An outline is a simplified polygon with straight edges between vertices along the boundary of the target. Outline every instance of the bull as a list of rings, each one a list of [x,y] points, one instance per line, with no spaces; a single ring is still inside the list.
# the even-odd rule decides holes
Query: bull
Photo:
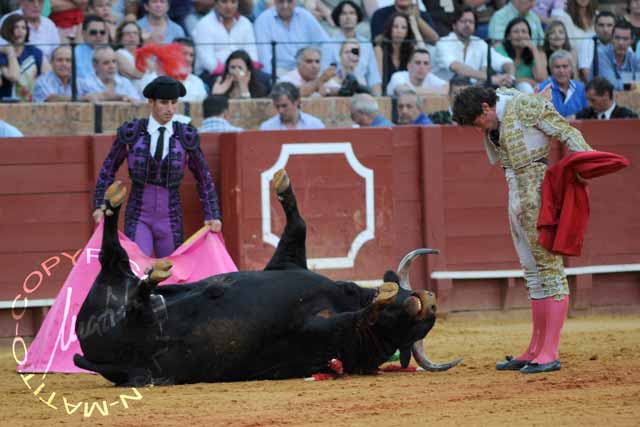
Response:
[[[344,373],[361,374],[373,373],[399,349],[402,367],[408,367],[412,354],[419,366],[430,371],[443,371],[457,365],[462,359],[440,364],[432,363],[424,352],[423,340],[436,322],[436,298],[431,292],[410,289],[409,269],[412,262],[418,255],[438,252],[430,249],[419,249],[410,253],[401,262],[397,272],[387,271],[379,288],[363,288],[351,282],[334,281],[307,269],[306,250],[306,225],[298,210],[295,196],[289,177],[283,169],[274,176],[272,187],[286,214],[286,225],[275,252],[263,271],[243,271],[217,275],[190,284],[156,286],[171,275],[169,261],[157,261],[142,279],[133,274],[127,254],[120,244],[117,233],[119,211],[126,194],[126,187],[118,181],[107,190],[105,198],[106,213],[100,257],[101,269],[78,314],[75,329],[84,355],[74,355],[74,362],[78,367],[95,372],[118,386],[293,378],[331,371],[329,361],[340,360]]]

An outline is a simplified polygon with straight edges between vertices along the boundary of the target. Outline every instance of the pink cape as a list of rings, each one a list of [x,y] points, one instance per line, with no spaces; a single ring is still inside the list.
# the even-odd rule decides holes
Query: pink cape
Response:
[[[63,373],[73,373],[88,372],[75,366],[73,362],[73,354],[82,354],[75,332],[75,325],[77,314],[101,268],[98,258],[101,246],[104,223],[100,223],[80,255],[60,291],[29,349],[23,363],[17,367],[17,372],[42,373],[54,372]],[[227,251],[220,234],[208,232],[203,228],[166,258],[173,262],[172,275],[165,284],[177,284],[197,281],[206,277],[238,270]],[[132,271],[140,277],[144,275],[144,271],[157,260],[143,254],[138,246],[119,231],[120,242],[130,258]]]

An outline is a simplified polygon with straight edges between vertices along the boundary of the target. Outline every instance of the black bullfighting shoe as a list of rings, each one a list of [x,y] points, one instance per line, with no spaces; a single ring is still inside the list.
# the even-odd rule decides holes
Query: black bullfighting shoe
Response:
[[[505,357],[506,361],[496,363],[496,370],[520,370],[532,361],[521,360],[515,359],[513,356],[509,355]]]
[[[561,369],[561,365],[559,360],[556,360],[549,363],[542,364],[536,363],[532,363],[534,362],[528,364],[520,370],[521,373],[528,374],[549,372],[556,371]]]

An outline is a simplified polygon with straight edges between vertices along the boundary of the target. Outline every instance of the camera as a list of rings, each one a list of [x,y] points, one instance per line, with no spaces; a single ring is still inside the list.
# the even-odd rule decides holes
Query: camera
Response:
[[[341,86],[338,91],[337,96],[350,97],[358,93],[369,93],[369,89],[366,87],[360,84],[355,76],[351,74],[347,74],[344,79]]]

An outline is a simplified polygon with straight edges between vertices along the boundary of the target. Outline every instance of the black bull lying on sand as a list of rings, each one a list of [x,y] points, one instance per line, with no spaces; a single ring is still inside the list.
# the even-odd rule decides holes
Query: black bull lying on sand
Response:
[[[285,170],[280,170],[273,179],[273,188],[286,213],[287,224],[274,254],[264,271],[233,272],[210,277],[195,283],[155,287],[170,275],[170,263],[158,261],[144,279],[137,278],[130,269],[128,256],[119,243],[117,232],[118,214],[127,189],[118,181],[107,190],[104,232],[100,260],[102,268],[79,312],[76,329],[84,356],[75,355],[74,360],[77,366],[100,374],[117,385],[169,384],[304,377],[331,370],[328,365],[332,359],[340,360],[346,373],[373,373],[399,349],[403,367],[408,365],[412,354],[420,366],[427,370],[438,371],[449,369],[459,363],[461,359],[443,364],[432,363],[425,354],[422,341],[435,323],[435,296],[429,292],[410,289],[409,266],[416,255],[438,252],[421,248],[406,256],[401,263],[397,274],[392,271],[385,272],[383,285],[376,289],[360,287],[351,282],[336,282],[308,270],[306,264],[306,226],[298,211],[295,197]],[[100,327],[87,331],[85,326],[97,321]]]

